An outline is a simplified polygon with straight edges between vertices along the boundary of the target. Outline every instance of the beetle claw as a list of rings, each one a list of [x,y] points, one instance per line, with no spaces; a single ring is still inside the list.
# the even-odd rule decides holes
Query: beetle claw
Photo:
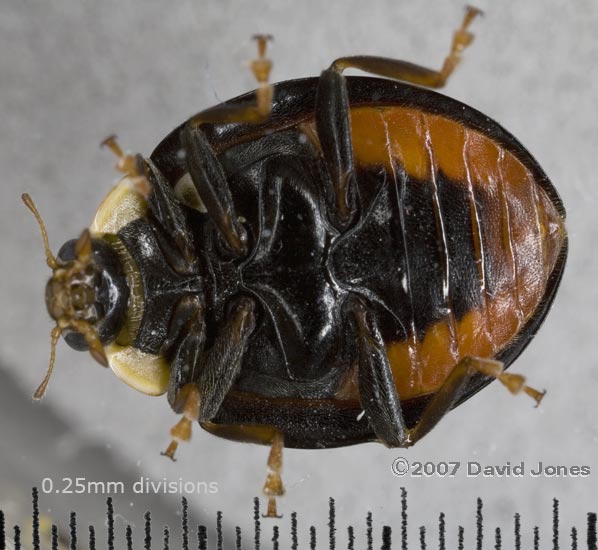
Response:
[[[525,386],[523,390],[525,393],[534,399],[536,403],[535,406],[536,408],[539,407],[541,402],[546,394],[546,390],[540,391],[535,389],[528,386]]]
[[[118,144],[116,134],[111,134],[103,140],[100,144],[100,148],[107,147],[114,152],[117,157],[121,157],[123,154],[122,150]]]
[[[469,5],[467,5],[465,9],[466,9],[466,13],[463,26],[467,27],[475,17],[479,16],[483,16],[485,15],[484,11],[477,7]]]
[[[169,458],[171,461],[176,462],[176,459],[174,455],[178,446],[178,442],[174,440],[172,440],[168,447],[166,451],[160,452],[161,456],[165,456]]]
[[[267,512],[266,514],[262,514],[262,518],[267,518],[280,519],[284,516],[278,514],[277,511],[276,497],[269,497],[268,502]]]

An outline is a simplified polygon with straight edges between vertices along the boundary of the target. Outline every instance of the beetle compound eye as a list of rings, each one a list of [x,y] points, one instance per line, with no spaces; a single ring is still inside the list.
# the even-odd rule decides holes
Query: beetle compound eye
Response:
[[[77,242],[74,238],[70,240],[65,242],[59,249],[56,257],[58,262],[65,264],[76,259],[77,255],[76,254],[75,247]]]
[[[84,335],[78,332],[71,329],[67,329],[63,331],[62,336],[67,345],[73,349],[77,351],[89,351],[89,346]]]

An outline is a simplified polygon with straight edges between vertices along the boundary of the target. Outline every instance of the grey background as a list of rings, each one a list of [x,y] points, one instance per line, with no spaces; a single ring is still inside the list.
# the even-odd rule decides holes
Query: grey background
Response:
[[[48,274],[35,221],[19,201],[22,191],[31,193],[44,217],[54,251],[88,225],[99,202],[117,178],[111,153],[98,149],[99,140],[116,131],[125,147],[148,155],[165,134],[196,111],[255,87],[245,63],[255,55],[249,37],[256,32],[272,33],[273,81],[318,74],[334,57],[364,53],[396,57],[439,68],[463,13],[463,0],[290,2],[286,1],[109,2],[1,2],[0,7],[0,240],[2,264],[0,350],[4,398],[0,399],[0,505],[20,508],[18,495],[48,476],[85,476],[93,480],[134,480],[141,475],[159,479],[218,482],[218,494],[189,497],[195,514],[212,519],[219,508],[231,524],[250,525],[252,499],[263,485],[267,448],[220,440],[196,428],[192,442],[182,448],[174,465],[161,456],[174,418],[164,398],[150,398],[134,392],[88,358],[60,344],[56,370],[43,403],[32,403],[28,396],[40,381],[47,364],[50,324],[43,302],[43,287]],[[339,528],[373,510],[376,524],[398,524],[400,486],[410,491],[410,516],[416,524],[427,524],[433,537],[438,512],[445,510],[449,525],[473,525],[476,496],[485,498],[488,521],[509,531],[514,512],[519,510],[526,528],[523,542],[531,542],[531,524],[539,524],[546,539],[550,536],[552,496],[560,498],[564,533],[598,507],[595,497],[598,479],[596,319],[598,269],[596,207],[598,10],[597,0],[558,1],[554,0],[479,2],[487,15],[472,26],[477,39],[444,92],[471,105],[503,124],[529,148],[557,187],[568,210],[570,256],[563,284],[547,323],[515,366],[537,386],[549,389],[542,407],[535,411],[528,399],[511,397],[496,383],[455,411],[412,450],[390,450],[375,444],[325,451],[286,451],[284,469],[287,497],[280,502],[287,526],[291,510],[298,510],[303,533],[311,523],[323,526],[328,496],[336,496]],[[413,461],[478,461],[484,464],[525,463],[529,469],[537,463],[592,466],[592,475],[586,479],[467,478],[462,470],[455,479],[394,477],[389,466],[398,455]],[[125,494],[117,500],[127,519],[140,525],[146,505],[161,509],[160,521],[175,522],[179,495],[156,499]],[[85,509],[91,519],[103,497],[46,495],[43,502],[53,516],[73,507]],[[53,429],[40,421],[41,416],[65,437],[46,438]],[[449,529],[448,542],[455,542],[455,528]]]

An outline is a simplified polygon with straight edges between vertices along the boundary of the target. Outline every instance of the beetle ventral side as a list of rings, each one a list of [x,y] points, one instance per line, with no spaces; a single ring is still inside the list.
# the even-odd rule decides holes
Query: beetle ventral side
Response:
[[[198,114],[171,132],[148,158],[123,153],[113,137],[104,142],[119,156],[118,168],[126,175],[101,204],[89,229],[53,258],[38,212],[26,199],[41,225],[52,275],[47,296],[48,309],[55,321],[50,369],[37,395],[42,396],[53,363],[54,347],[60,334],[76,349],[88,349],[130,386],[150,395],[166,394],[173,411],[183,414],[165,454],[173,459],[178,442],[189,440],[194,421],[217,436],[272,445],[264,494],[270,497],[268,515],[276,515],[275,497],[284,493],[280,477],[282,447],[325,448],[378,440],[390,447],[408,447],[428,433],[446,413],[497,377],[512,393],[527,392],[538,404],[543,394],[526,385],[522,375],[504,372],[536,334],[552,302],[564,268],[567,251],[565,212],[558,194],[539,165],[514,137],[479,111],[420,86],[442,87],[473,38],[467,29],[478,11],[469,7],[440,72],[392,59],[360,56],[338,59],[318,77],[268,84],[271,63],[265,56],[267,37],[257,36],[259,56],[252,65],[259,89]],[[346,68],[357,68],[385,78],[343,76]]]
[[[205,428],[219,435],[252,439],[247,425],[273,426],[285,433],[285,446],[328,447],[379,439],[369,423],[357,418],[364,407],[360,400],[358,324],[355,319],[355,305],[366,304],[367,339],[384,348],[407,428],[415,425],[434,394],[461,360],[470,357],[498,359],[508,367],[530,340],[546,314],[562,272],[566,251],[564,210],[556,192],[539,166],[514,138],[482,114],[455,101],[426,90],[385,80],[347,77],[358,213],[349,227],[339,231],[328,212],[331,201],[326,195],[326,172],[314,122],[318,78],[276,84],[272,116],[262,125],[207,126],[204,130],[226,174],[236,212],[244,219],[251,250],[243,259],[216,266],[205,250],[214,250],[215,244],[197,252],[214,285],[207,296],[207,306],[217,326],[228,298],[240,292],[254,297],[259,312],[256,328],[245,351],[243,367],[216,417]],[[179,154],[182,126],[166,137],[151,157],[171,185],[181,187],[190,176]],[[462,402],[490,380],[481,372],[470,379],[457,400]],[[241,105],[254,99],[250,94],[232,102]],[[193,217],[200,226],[207,216],[197,212]]]

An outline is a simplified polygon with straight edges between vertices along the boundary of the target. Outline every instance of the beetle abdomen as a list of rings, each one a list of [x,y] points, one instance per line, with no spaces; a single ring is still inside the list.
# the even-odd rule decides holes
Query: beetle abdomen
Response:
[[[360,187],[378,185],[375,195],[370,189],[363,222],[337,242],[334,253],[334,273],[342,284],[374,301],[384,322],[387,349],[399,395],[403,400],[436,390],[459,360],[468,356],[494,357],[508,346],[533,316],[543,297],[565,239],[563,217],[531,170],[509,149],[481,132],[452,119],[413,108],[397,107],[356,107],[351,110],[353,149]],[[523,149],[517,154],[530,156]]]

